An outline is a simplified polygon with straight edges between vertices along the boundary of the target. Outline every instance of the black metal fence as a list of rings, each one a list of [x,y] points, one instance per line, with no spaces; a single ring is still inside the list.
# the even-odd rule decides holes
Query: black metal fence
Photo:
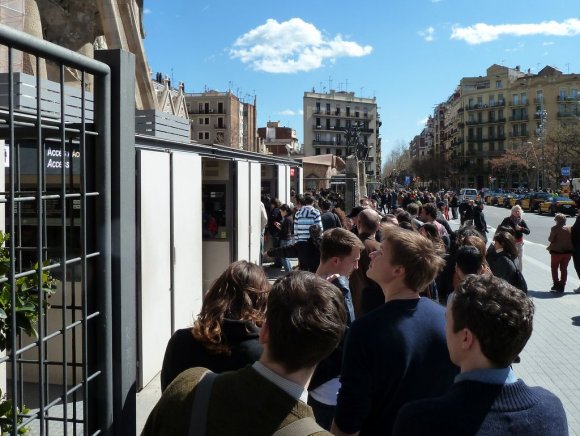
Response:
[[[5,160],[4,183],[0,185],[0,221],[5,220],[5,244],[0,250],[0,352],[0,386],[5,396],[0,401],[1,432],[15,434],[25,427],[37,434],[109,434],[112,423],[112,406],[111,273],[110,70],[105,64],[0,25],[0,141],[4,142]]]

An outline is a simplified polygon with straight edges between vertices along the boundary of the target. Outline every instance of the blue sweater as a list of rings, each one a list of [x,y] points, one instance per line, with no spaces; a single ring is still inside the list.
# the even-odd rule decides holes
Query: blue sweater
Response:
[[[458,370],[450,361],[445,338],[444,308],[429,299],[420,299],[391,301],[358,319],[352,323],[346,340],[335,421],[342,432],[353,433],[359,430],[361,435],[375,435],[390,434],[399,408],[405,403],[414,400],[442,395],[451,385]]]
[[[457,383],[444,395],[437,398],[415,401],[404,406],[400,411],[392,435],[442,435],[451,436],[486,435],[493,436],[507,434],[533,436],[552,436],[569,435],[566,416],[561,402],[555,395],[540,387],[528,387],[521,379],[514,384],[492,384],[473,381],[462,381]]]

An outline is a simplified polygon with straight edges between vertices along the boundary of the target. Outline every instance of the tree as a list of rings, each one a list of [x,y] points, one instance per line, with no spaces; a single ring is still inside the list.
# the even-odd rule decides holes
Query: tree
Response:
[[[507,186],[511,186],[512,180],[512,175],[514,171],[528,170],[529,163],[524,156],[522,156],[521,150],[507,150],[504,155],[490,160],[490,167],[494,173],[503,176]]]
[[[561,168],[566,166],[571,167],[573,172],[572,176],[580,176],[580,119],[572,119],[563,124],[559,124],[548,131],[544,140],[542,155],[544,162],[544,171],[548,180],[549,184],[552,188],[559,188],[559,184],[561,172]],[[542,140],[539,140],[540,146]]]

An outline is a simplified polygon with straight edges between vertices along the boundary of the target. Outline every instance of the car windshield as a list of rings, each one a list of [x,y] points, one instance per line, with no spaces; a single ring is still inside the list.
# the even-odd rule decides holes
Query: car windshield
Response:
[[[571,199],[567,197],[553,197],[553,201],[571,201]]]

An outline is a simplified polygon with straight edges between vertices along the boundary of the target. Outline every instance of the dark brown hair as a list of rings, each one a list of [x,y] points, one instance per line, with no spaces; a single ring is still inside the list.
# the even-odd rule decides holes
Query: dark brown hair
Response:
[[[343,336],[346,326],[347,319],[343,296],[339,289],[326,280],[312,273],[304,271],[295,271],[280,278],[275,282],[269,295],[266,315],[269,332],[268,351],[272,360],[284,366],[287,371],[291,373],[301,369],[311,367],[327,356],[336,348]]]
[[[364,245],[355,234],[345,229],[339,228],[333,228],[323,233],[320,247],[321,259],[321,263],[333,257],[337,257],[342,258],[350,255],[353,249],[357,248],[364,251]]]
[[[508,367],[523,349],[532,333],[533,327],[534,304],[523,292],[501,279],[490,275],[469,275],[452,295],[451,308],[453,319],[453,330],[456,332],[467,327],[478,339],[483,354],[495,365],[500,368]]]
[[[264,320],[268,294],[270,290],[270,285],[262,268],[257,265],[243,260],[232,262],[205,294],[201,311],[193,327],[193,335],[210,353],[230,355],[231,350],[222,333],[222,323],[225,318],[235,320],[249,321],[260,327]]]

